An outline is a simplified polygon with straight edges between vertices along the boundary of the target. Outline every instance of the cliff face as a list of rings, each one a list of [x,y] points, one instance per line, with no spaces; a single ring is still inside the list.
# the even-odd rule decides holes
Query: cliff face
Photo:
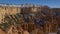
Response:
[[[0,29],[0,34],[7,34],[5,32]]]
[[[27,34],[31,33],[32,34],[36,33],[34,34],[45,34],[43,33],[47,34],[52,33],[50,32],[57,33],[58,29],[58,28],[60,25],[60,9],[58,8],[50,8],[47,6],[43,6],[29,5],[24,5],[22,6],[18,5],[20,6],[13,5],[9,6],[9,5],[5,6],[0,6],[0,29],[3,29],[1,30],[8,34],[10,33],[13,34],[24,34],[28,33]],[[25,32],[26,32],[26,33],[25,33]]]
[[[0,23],[3,21],[2,18],[3,20],[6,14],[9,15],[19,13],[21,9],[18,7],[6,7],[0,6]]]
[[[54,13],[53,13],[54,17],[56,17],[57,21],[58,24],[60,24],[60,8],[52,8],[52,10]],[[55,14],[54,14],[55,13]]]

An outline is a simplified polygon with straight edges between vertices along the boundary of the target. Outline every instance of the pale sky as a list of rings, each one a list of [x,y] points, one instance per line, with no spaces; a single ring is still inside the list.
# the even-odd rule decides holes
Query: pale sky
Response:
[[[26,4],[24,3],[31,4],[42,5],[46,5],[53,8],[60,8],[60,0],[0,0],[0,3],[4,3],[7,4],[5,3],[14,4]]]

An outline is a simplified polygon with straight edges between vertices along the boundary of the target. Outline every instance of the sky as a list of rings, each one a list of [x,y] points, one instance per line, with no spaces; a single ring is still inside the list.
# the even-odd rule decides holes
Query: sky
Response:
[[[52,8],[60,8],[60,0],[0,0],[0,3],[4,4],[2,3],[7,4],[5,3],[10,4],[30,4],[41,5],[46,5]]]

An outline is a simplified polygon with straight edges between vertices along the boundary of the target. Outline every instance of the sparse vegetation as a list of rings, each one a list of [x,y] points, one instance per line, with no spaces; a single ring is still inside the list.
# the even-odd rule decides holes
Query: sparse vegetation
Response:
[[[52,32],[56,32],[57,31],[57,24],[58,24],[58,21],[60,25],[60,9],[52,9],[46,6],[44,6],[45,7],[39,8],[39,10],[37,10],[35,13],[34,11],[31,11],[31,8],[33,8],[33,7],[29,7],[28,9],[26,6],[25,8],[21,8],[21,12],[20,13],[16,13],[16,14],[10,14],[10,15],[7,15],[6,13],[5,18],[4,18],[4,23],[0,24],[0,29],[2,29],[4,31],[8,30],[8,29],[10,29],[10,27],[12,27],[11,25],[15,26],[16,30],[18,30],[18,31],[20,30],[20,29],[17,29],[21,27],[21,29],[22,31],[25,31],[25,30],[28,31],[29,33],[37,33],[36,31],[38,31],[38,34],[45,32],[44,33],[47,33],[49,32],[52,31]],[[53,29],[53,26],[55,26],[56,30],[53,31],[52,29]],[[49,28],[51,28],[51,30],[49,31]],[[53,20],[56,20],[56,22],[53,21]],[[18,27],[18,24],[20,27]],[[38,9],[38,7],[36,7]],[[41,11],[40,9],[42,9]],[[56,20],[56,18],[58,19]],[[55,23],[56,25],[54,25]],[[18,33],[20,33],[19,31]],[[53,10],[51,11],[51,10]],[[56,10],[54,11],[54,10]],[[54,12],[56,12],[54,13]],[[53,13],[53,14],[52,13]],[[53,24],[53,25],[52,24]]]

